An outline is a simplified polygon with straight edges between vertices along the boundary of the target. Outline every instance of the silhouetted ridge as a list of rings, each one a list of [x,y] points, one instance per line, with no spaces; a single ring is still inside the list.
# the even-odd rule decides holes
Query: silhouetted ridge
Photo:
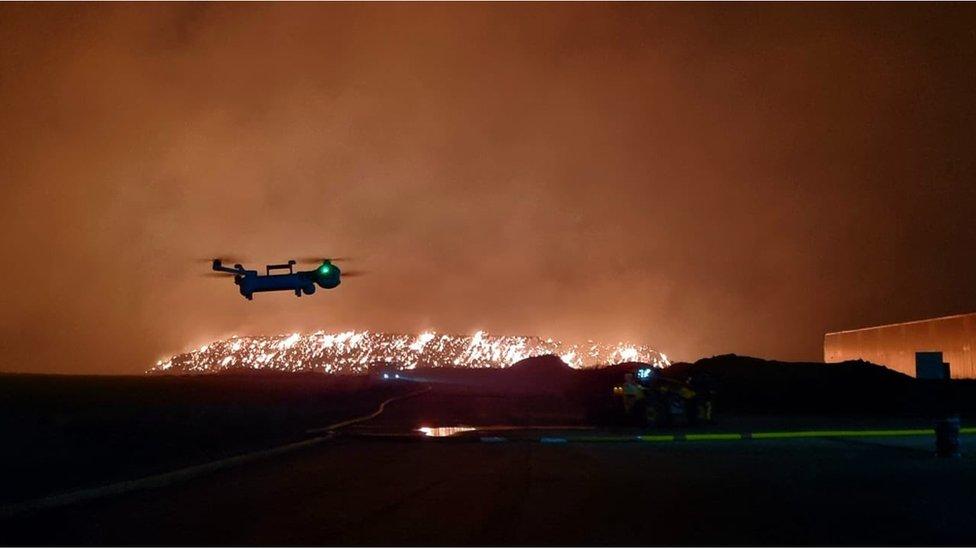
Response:
[[[569,373],[574,370],[559,357],[555,355],[550,354],[526,358],[518,361],[511,365],[509,369],[512,373],[519,374],[560,375]]]
[[[664,369],[665,375],[678,379],[686,379],[690,376],[704,374],[714,379],[719,387],[719,400],[726,409],[747,412],[793,411],[798,412],[849,411],[887,409],[905,409],[913,399],[914,389],[913,378],[878,365],[862,361],[852,361],[840,363],[786,362],[729,354],[700,359],[693,364],[675,363]]]

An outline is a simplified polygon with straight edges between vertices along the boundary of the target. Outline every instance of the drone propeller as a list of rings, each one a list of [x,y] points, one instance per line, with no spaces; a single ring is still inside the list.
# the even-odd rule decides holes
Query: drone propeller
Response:
[[[315,263],[315,264],[327,262],[330,263],[352,261],[355,259],[348,257],[336,257],[308,256],[298,258],[298,261],[304,263]]]
[[[211,263],[215,260],[219,260],[222,264],[229,264],[244,263],[248,261],[247,259],[237,255],[230,254],[228,255],[218,255],[211,257],[199,257],[195,260],[199,262]]]
[[[231,277],[235,276],[235,273],[221,272],[207,272],[205,273],[200,273],[199,276],[210,278],[220,278]]]
[[[354,278],[363,276],[369,273],[368,271],[354,270],[349,271],[341,271],[341,277],[344,278],[352,277]]]

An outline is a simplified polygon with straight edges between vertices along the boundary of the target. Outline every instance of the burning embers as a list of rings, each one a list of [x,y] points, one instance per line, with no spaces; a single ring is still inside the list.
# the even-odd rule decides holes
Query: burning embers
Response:
[[[214,372],[233,368],[264,369],[283,371],[315,371],[329,373],[365,373],[372,363],[397,364],[408,370],[418,367],[445,367],[502,368],[528,357],[550,354],[558,355],[573,368],[637,361],[661,367],[669,364],[667,356],[644,346],[621,343],[610,345],[593,342],[572,345],[549,339],[520,336],[495,336],[481,331],[469,336],[450,335],[427,332],[417,335],[356,332],[327,333],[319,331],[311,334],[289,334],[277,336],[237,337],[215,342],[157,363],[149,372],[188,373]]]

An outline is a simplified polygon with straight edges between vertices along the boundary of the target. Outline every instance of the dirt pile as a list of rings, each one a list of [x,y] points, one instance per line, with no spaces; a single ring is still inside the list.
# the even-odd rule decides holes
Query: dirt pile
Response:
[[[511,365],[506,371],[511,375],[542,377],[549,376],[559,376],[571,374],[574,370],[567,365],[559,356],[551,355],[546,355],[531,357],[520,360]]]
[[[801,362],[784,362],[730,354],[701,359],[692,364],[676,363],[665,369],[665,375],[678,379],[686,379],[692,375],[707,375],[718,385],[718,405],[727,412],[772,413],[919,412],[931,407],[938,397],[937,387],[875,364],[862,361],[854,361],[832,364]]]
[[[542,355],[521,360],[504,369],[488,368],[445,367],[441,368],[419,368],[402,372],[403,378],[412,381],[437,385],[455,392],[478,393],[505,395],[540,395],[563,394],[575,384],[577,372],[555,355]]]

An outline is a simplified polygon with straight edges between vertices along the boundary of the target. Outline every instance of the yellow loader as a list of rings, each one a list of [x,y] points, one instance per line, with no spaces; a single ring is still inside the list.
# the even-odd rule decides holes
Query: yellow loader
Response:
[[[613,387],[613,394],[618,414],[625,422],[639,426],[665,427],[681,423],[689,425],[713,422],[713,403],[715,391],[710,379],[703,375],[694,376],[687,381],[681,381],[663,376],[657,368],[648,367],[639,367],[625,373],[623,383]]]

